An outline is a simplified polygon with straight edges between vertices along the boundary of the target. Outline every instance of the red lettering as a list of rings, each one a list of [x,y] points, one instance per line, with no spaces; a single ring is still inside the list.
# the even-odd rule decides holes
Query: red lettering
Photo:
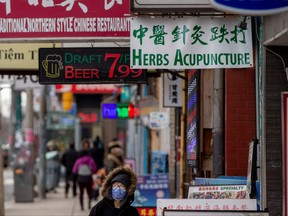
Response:
[[[81,77],[82,73],[82,69],[75,69],[75,78],[78,79],[82,78],[82,75]]]
[[[97,77],[99,80],[100,76],[99,78],[99,73],[98,69],[91,69],[91,78],[94,78],[94,74],[96,79]]]
[[[71,66],[65,66],[65,78],[72,79],[70,78],[74,78],[74,72],[73,74],[74,68]]]
[[[83,69],[83,78],[88,78],[89,80],[90,76],[89,77],[90,74],[90,70],[88,69]],[[91,73],[91,75],[92,75],[92,74]]]
[[[79,79],[85,79],[98,78],[99,80],[99,72],[97,68],[87,69],[74,69],[74,67],[72,66],[65,66],[65,78],[70,79],[74,79],[72,78]]]

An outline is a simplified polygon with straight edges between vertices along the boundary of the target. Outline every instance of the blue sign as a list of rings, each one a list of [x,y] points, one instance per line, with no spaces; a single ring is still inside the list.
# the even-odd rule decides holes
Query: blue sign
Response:
[[[288,0],[210,0],[211,5],[212,5],[219,9],[220,10],[245,15],[269,15],[279,13],[286,11],[288,11]]]
[[[169,186],[169,181],[168,174],[162,174],[160,175],[148,175],[138,176],[137,186],[134,196],[135,194],[135,200],[134,198],[133,206],[138,206],[136,207],[145,206],[156,206],[157,199],[171,198],[170,197]]]

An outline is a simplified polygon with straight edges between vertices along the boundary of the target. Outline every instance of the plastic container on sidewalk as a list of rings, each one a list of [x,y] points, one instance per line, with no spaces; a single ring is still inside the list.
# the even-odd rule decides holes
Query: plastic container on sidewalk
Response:
[[[14,184],[15,202],[33,202],[34,195],[33,190],[33,170],[31,164],[31,157],[30,153],[28,149],[22,146],[19,150],[15,159],[13,171],[14,173]]]
[[[49,191],[54,189],[54,188],[58,186],[60,178],[60,175],[61,165],[59,161],[59,152],[57,151],[51,151],[46,153],[46,190]]]

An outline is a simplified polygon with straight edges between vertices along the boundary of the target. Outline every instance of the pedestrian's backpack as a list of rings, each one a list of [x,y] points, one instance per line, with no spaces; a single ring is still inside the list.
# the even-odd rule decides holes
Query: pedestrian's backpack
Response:
[[[81,164],[83,165],[79,165],[78,171],[78,175],[87,176],[93,175],[92,174],[92,172],[90,166],[86,164]]]

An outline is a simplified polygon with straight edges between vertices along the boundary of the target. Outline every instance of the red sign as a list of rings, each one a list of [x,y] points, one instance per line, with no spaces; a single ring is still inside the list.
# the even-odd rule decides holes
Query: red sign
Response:
[[[129,14],[129,0],[0,0],[0,40],[12,38],[29,38],[33,39],[38,38],[42,38],[46,40],[52,40],[53,38],[74,39],[78,37],[95,39],[95,37],[129,37],[130,27],[129,17],[123,15]]]
[[[141,216],[156,216],[156,207],[136,207],[140,215]]]
[[[99,118],[98,119],[98,114],[96,113],[89,113],[79,112],[78,115],[81,119],[81,123],[94,123],[98,122]]]
[[[121,88],[117,87],[113,84],[73,84],[69,85],[61,84],[57,84],[55,85],[56,93],[71,92],[75,94],[111,94],[116,93],[121,91]]]

